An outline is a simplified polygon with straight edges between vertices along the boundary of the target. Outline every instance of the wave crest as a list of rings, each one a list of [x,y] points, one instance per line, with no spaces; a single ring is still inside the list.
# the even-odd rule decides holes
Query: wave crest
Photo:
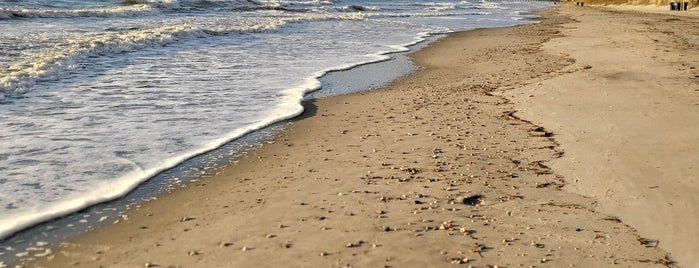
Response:
[[[75,68],[80,60],[93,56],[110,55],[157,45],[161,46],[173,42],[177,39],[205,35],[204,31],[185,24],[181,25],[134,31],[123,33],[111,33],[71,40],[67,44],[48,52],[38,55],[27,61],[15,63],[0,74],[0,91],[8,95],[12,94],[17,95],[27,92],[36,82],[55,79],[59,78]]]
[[[249,33],[275,30],[288,23],[310,20],[328,19],[323,16],[310,16],[303,19],[297,18],[275,19],[251,25],[224,27],[204,29],[186,24],[179,25],[112,33],[106,33],[79,38],[60,45],[51,50],[39,54],[27,60],[14,63],[0,72],[0,100],[8,96],[16,96],[26,93],[38,82],[56,80],[63,77],[79,66],[80,62],[87,58],[108,55],[112,55],[152,47],[162,46],[177,42],[178,40],[236,33]]]
[[[154,7],[163,8],[176,8],[180,7],[180,4],[178,0],[123,0],[123,3],[129,5],[146,5]]]
[[[131,17],[140,15],[157,13],[157,10],[148,5],[142,4],[137,5],[99,8],[71,9],[39,8],[23,8],[19,7],[5,8],[0,8],[0,19],[31,18],[64,18],[87,17]]]

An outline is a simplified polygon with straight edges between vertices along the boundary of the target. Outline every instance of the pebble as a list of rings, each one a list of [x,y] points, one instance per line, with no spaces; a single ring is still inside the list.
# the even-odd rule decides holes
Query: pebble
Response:
[[[157,266],[155,264],[150,262],[146,262],[144,266],[144,267],[148,268],[149,267],[153,267]]]
[[[15,256],[19,258],[25,257],[29,255],[29,252],[18,252],[20,253],[16,253]]]
[[[184,222],[194,220],[194,218],[187,216],[186,216],[182,218],[181,221],[182,222]]]
[[[227,247],[233,244],[232,242],[223,242],[218,246],[221,247]]]
[[[545,246],[542,244],[534,242],[536,241],[531,241],[530,245],[534,247],[540,248],[544,248]]]
[[[450,262],[453,264],[461,264],[468,263],[469,261],[469,259],[467,258],[453,257],[455,258],[451,258]]]

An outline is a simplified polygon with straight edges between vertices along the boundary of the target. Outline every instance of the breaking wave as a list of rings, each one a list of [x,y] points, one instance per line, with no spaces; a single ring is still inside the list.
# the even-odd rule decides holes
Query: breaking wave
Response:
[[[64,18],[87,17],[129,17],[145,15],[156,13],[159,11],[148,5],[141,4],[137,5],[125,6],[76,9],[41,8],[30,8],[18,7],[0,8],[0,19],[40,18]]]
[[[182,40],[211,36],[226,35],[234,33],[251,33],[275,30],[289,23],[308,21],[336,19],[353,20],[364,19],[364,16],[354,15],[334,16],[318,14],[314,15],[310,14],[305,16],[271,19],[264,22],[245,26],[222,26],[205,29],[187,24],[129,31],[112,33],[104,33],[71,40],[57,48],[36,55],[24,61],[16,62],[0,72],[0,100],[8,97],[21,95],[29,91],[37,82],[57,80],[67,75],[72,71],[79,67],[82,60],[92,57],[111,55],[152,47],[164,46]]]

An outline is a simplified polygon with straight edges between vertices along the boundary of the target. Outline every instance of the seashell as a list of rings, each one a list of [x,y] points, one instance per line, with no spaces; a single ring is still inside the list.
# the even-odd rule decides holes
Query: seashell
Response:
[[[463,263],[463,259],[461,258],[451,258],[450,261],[452,264],[461,264]]]

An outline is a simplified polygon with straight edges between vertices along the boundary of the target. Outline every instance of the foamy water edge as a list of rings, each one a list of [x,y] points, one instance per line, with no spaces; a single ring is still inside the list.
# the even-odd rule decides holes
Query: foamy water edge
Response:
[[[305,95],[321,88],[320,78],[329,72],[342,71],[369,64],[391,59],[389,54],[410,51],[409,47],[425,41],[428,37],[434,35],[430,33],[422,33],[414,39],[414,41],[406,44],[391,46],[391,51],[384,51],[373,55],[375,59],[320,71],[307,78],[301,86],[290,88],[284,91],[283,101],[273,110],[273,116],[256,123],[235,130],[225,137],[220,138],[197,150],[193,150],[180,156],[167,159],[159,166],[145,170],[135,164],[138,169],[115,179],[115,183],[107,185],[103,184],[92,191],[90,196],[70,196],[65,198],[63,202],[58,203],[37,211],[27,211],[27,213],[4,222],[0,221],[0,240],[6,239],[18,232],[38,224],[80,211],[95,205],[111,201],[124,196],[151,178],[166,170],[170,169],[192,158],[214,150],[245,135],[282,121],[292,119],[302,114],[304,110],[302,102]]]

